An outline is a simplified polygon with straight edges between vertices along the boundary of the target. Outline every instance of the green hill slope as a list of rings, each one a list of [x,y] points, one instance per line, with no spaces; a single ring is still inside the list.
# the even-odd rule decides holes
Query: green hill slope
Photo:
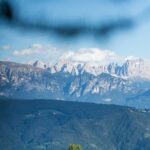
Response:
[[[3,150],[67,150],[69,144],[76,143],[81,144],[84,150],[150,150],[150,110],[138,110],[131,108],[119,106],[111,105],[102,105],[86,103],[71,102],[47,100],[0,100],[0,149]]]

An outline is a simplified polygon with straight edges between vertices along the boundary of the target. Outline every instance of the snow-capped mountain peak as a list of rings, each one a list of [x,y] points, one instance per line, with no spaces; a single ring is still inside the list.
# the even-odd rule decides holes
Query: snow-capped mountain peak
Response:
[[[128,104],[129,101],[127,99],[138,96],[140,98],[144,96],[147,98],[144,104],[149,104],[150,107],[149,99],[150,79],[146,80],[140,80],[140,78],[137,80],[132,80],[131,76],[132,77],[137,77],[138,74],[141,77],[150,77],[147,68],[148,70],[149,65],[144,61],[139,60],[139,61],[131,62],[127,61],[121,66],[115,63],[112,63],[107,66],[99,65],[101,66],[94,66],[88,63],[84,64],[75,64],[70,61],[62,61],[57,63],[49,68],[40,69],[35,66],[43,67],[45,64],[37,62],[33,66],[24,64],[20,64],[11,62],[0,62],[0,84],[1,92],[0,90],[2,96],[12,96],[17,97],[21,96],[25,97],[53,99],[77,100],[86,101],[107,103],[122,104]],[[142,69],[140,74],[138,69]],[[142,104],[140,100],[138,104]]]
[[[114,62],[116,61],[106,64],[96,63],[90,62],[92,61],[86,62],[76,61],[69,58],[69,59],[61,57],[57,62],[57,63],[53,65],[45,64],[44,62],[40,61],[39,60],[34,63],[33,64],[34,67],[45,69],[49,68],[51,71],[51,73],[62,72],[71,73],[69,74],[76,75],[83,74],[84,72],[97,76],[103,73],[107,73],[112,75],[124,78],[136,78],[138,77],[143,78],[150,79],[150,61],[143,59],[139,58],[135,58],[125,59],[123,63],[122,64],[118,64],[118,62]]]
[[[150,79],[150,62],[147,60],[145,60],[140,58],[139,59],[135,59],[125,60],[127,61],[123,64],[122,68],[124,77],[125,76],[134,77],[141,77]]]
[[[35,67],[45,69],[47,67],[45,63],[40,60],[38,60],[34,62],[33,65]]]

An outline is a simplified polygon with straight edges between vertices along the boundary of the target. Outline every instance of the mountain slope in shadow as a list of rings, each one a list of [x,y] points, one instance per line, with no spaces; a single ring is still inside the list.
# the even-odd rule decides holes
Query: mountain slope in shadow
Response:
[[[73,143],[77,143],[82,145],[84,150],[141,150],[150,150],[150,110],[138,110],[133,108],[111,105],[107,105],[87,103],[69,102],[64,101],[48,100],[12,100],[6,99],[4,100],[0,100],[0,130],[1,128],[0,137],[0,149],[15,150],[21,149],[22,150],[66,150],[69,144]]]

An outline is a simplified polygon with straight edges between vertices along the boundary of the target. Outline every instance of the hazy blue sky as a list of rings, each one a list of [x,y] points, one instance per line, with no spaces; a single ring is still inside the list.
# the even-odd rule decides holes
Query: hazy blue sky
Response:
[[[81,48],[95,48],[106,49],[114,52],[122,56],[131,56],[144,57],[150,59],[150,10],[150,1],[148,0],[143,1],[139,0],[128,0],[124,1],[120,0],[94,0],[90,1],[84,0],[37,0],[36,2],[33,0],[15,0],[10,2],[11,6],[15,20],[11,23],[0,19],[0,60],[9,60],[23,62],[39,59],[46,61],[50,59],[56,59],[60,55],[66,51],[75,51]],[[39,28],[34,30],[33,26],[40,26],[42,25],[49,29],[49,27],[59,26],[63,25],[66,29],[70,25],[74,27],[83,28],[87,28],[86,32],[81,30],[78,36],[74,36],[66,37],[62,34],[58,34],[51,30],[48,32]],[[104,28],[109,26],[108,32],[101,34],[94,34],[98,31],[94,29],[100,27],[99,26]],[[45,51],[50,51],[47,53],[40,53],[37,49],[37,51],[34,50],[39,48]],[[121,26],[122,22],[126,21],[126,19],[130,21],[126,23],[127,27]],[[31,53],[32,49],[36,52]],[[128,25],[131,21],[131,25],[132,26]],[[19,54],[19,51],[23,53]]]

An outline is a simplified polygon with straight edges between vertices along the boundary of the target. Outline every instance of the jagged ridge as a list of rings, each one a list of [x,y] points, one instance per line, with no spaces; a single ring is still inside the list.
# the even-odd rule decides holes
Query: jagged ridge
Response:
[[[132,101],[132,97],[135,97],[141,93],[141,95],[150,89],[150,82],[147,77],[140,76],[141,79],[136,80],[137,75],[138,74],[134,75],[135,72],[139,72],[141,76],[140,70],[137,71],[137,68],[141,69],[142,68],[136,65],[140,65],[139,64],[133,65],[135,69],[132,73],[127,65],[123,64],[121,69],[125,68],[122,74],[118,71],[120,67],[114,63],[108,66],[106,71],[101,71],[101,73],[96,75],[84,68],[88,64],[82,64],[72,63],[66,62],[59,64],[60,62],[50,67],[46,67],[43,69],[35,65],[40,63],[34,63],[34,65],[29,65],[21,64],[10,62],[0,62],[0,92],[1,96],[13,97],[34,98],[42,98],[49,99],[53,98],[58,99],[85,101],[90,101],[100,103],[109,103],[123,105],[127,105],[139,107],[150,107],[150,102],[147,97],[146,101],[137,100]],[[127,61],[128,66],[131,66],[131,62]],[[139,62],[143,64],[143,60],[139,60]]]

